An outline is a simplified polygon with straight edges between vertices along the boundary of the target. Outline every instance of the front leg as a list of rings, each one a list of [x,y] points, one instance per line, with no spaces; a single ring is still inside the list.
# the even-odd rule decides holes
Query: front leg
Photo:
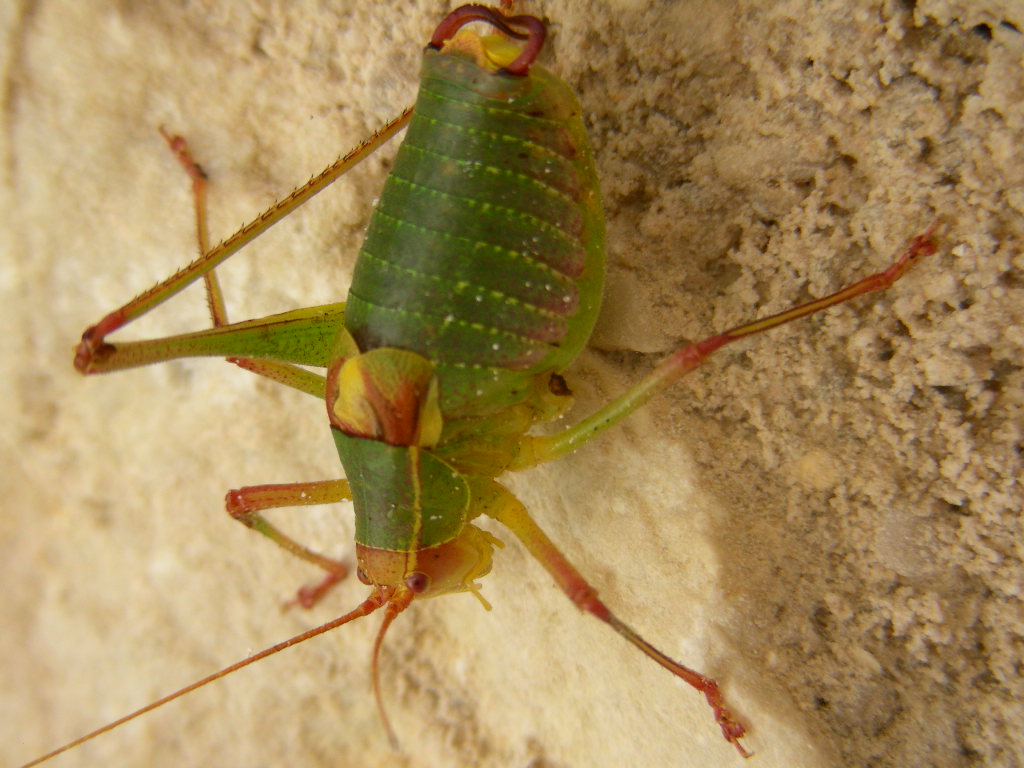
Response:
[[[704,695],[726,740],[733,744],[744,758],[752,755],[738,742],[747,729],[732,717],[717,684],[714,680],[673,660],[648,642],[611,612],[598,596],[596,591],[572,565],[531,517],[522,503],[497,482],[488,481],[486,485],[474,487],[473,492],[483,512],[501,523],[511,530],[530,553],[552,576],[557,584],[578,608],[593,615],[604,622],[655,662],[693,687]]]
[[[352,498],[348,482],[344,479],[298,483],[251,486],[229,491],[226,497],[226,509],[233,519],[266,536],[292,554],[327,570],[327,575],[317,584],[300,588],[295,599],[287,603],[285,607],[297,604],[310,609],[336,584],[347,575],[348,570],[345,564],[316,553],[282,532],[260,513],[264,510],[284,507],[309,506],[338,502]]]

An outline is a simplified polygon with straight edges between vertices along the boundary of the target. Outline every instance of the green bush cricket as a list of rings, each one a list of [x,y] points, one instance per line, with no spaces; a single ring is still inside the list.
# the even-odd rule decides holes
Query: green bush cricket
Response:
[[[511,409],[526,402],[535,412],[523,419],[527,428],[535,421],[555,415],[564,405],[565,392],[557,375],[576,355],[589,334],[596,311],[601,282],[592,276],[590,258],[599,259],[588,254],[580,274],[590,274],[592,282],[586,283],[573,275],[581,299],[566,301],[568,330],[562,336],[547,326],[534,330],[544,343],[563,342],[558,351],[534,360],[529,349],[518,349],[514,360],[490,365],[489,377],[496,372],[509,376],[509,380],[495,380],[493,392],[476,395],[482,381],[470,379],[469,383],[434,373],[438,365],[465,365],[465,360],[449,361],[439,355],[448,350],[464,351],[441,336],[424,343],[431,349],[421,349],[417,356],[430,364],[421,374],[409,372],[423,365],[403,355],[381,361],[375,356],[365,361],[369,369],[363,369],[361,361],[354,368],[365,381],[376,384],[391,377],[415,390],[411,394],[402,388],[395,397],[411,397],[415,407],[394,409],[406,415],[415,414],[412,425],[396,426],[399,431],[406,430],[393,444],[415,448],[425,456],[441,456],[445,466],[455,468],[461,478],[490,478],[506,468],[519,469],[562,455],[586,441],[623,417],[699,362],[703,355],[734,339],[753,334],[885,285],[900,276],[903,270],[917,256],[930,252],[931,246],[925,234],[909,248],[903,259],[881,277],[875,276],[833,296],[772,318],[745,325],[683,351],[655,372],[638,387],[582,423],[555,438],[519,439],[526,430],[518,427],[506,433],[500,429],[512,419],[495,404]],[[87,337],[80,352],[80,368],[95,372],[107,366],[112,370],[164,359],[199,354],[223,355],[239,358],[243,366],[306,391],[319,394],[324,387],[320,380],[291,365],[295,363],[320,364],[329,369],[327,389],[345,379],[341,367],[342,361],[360,360],[375,346],[387,348],[408,346],[408,342],[390,340],[386,345],[373,340],[374,331],[370,322],[350,329],[353,340],[323,341],[332,335],[343,336],[338,329],[340,311],[333,309],[314,311],[300,311],[275,319],[223,326],[217,330],[192,335],[183,339],[167,339],[130,345],[104,346],[103,336],[169,297],[200,275],[201,269],[210,269],[256,235],[265,222],[268,226],[342,173],[347,165],[330,169],[320,186],[309,187],[307,193],[289,199],[271,211],[270,216],[260,218],[256,227],[246,228],[228,241],[225,247],[196,262],[200,269],[182,273],[103,320]],[[539,558],[567,591],[575,591],[579,606],[598,615],[648,653],[656,653],[609,614],[576,573],[539,534],[526,514],[492,485],[482,479],[479,486],[467,481],[471,498],[479,501],[483,512],[507,524]],[[316,556],[283,537],[258,516],[259,509],[291,503],[319,502],[336,499],[344,493],[344,486],[337,481],[271,489],[244,489],[235,496],[235,508],[246,521],[307,558],[316,561]],[[375,555],[364,552],[360,561],[366,574],[375,585],[374,593],[361,610],[366,611],[386,602],[389,619],[401,611],[424,586],[420,576],[425,571],[403,565],[399,577],[390,575],[394,567],[390,562],[380,563]],[[391,435],[388,425],[378,424],[377,416],[365,421],[365,410],[359,404],[346,403],[339,414],[338,407],[334,410],[336,434],[343,433],[349,437],[338,439],[343,457],[348,450],[348,462],[364,467],[366,476],[378,472],[376,459],[367,458],[345,440],[352,438],[365,441],[369,433]],[[735,743],[743,730],[723,709],[716,690],[710,682],[700,677],[689,677],[688,681],[706,691],[727,738]],[[370,521],[372,516],[364,514],[361,545],[373,544],[372,549],[397,552],[407,559],[420,549],[407,539],[397,544],[389,538],[371,541],[375,530]],[[296,338],[307,339],[315,336],[313,357],[292,356],[283,346],[294,344]],[[474,563],[462,572],[452,587],[456,589],[473,589],[473,567],[481,575],[486,569],[486,563]],[[503,350],[494,348],[492,344],[466,344],[466,354],[473,360]],[[459,497],[463,492],[460,488],[439,486],[434,481],[420,484],[425,488],[441,488],[440,493]],[[404,116],[370,142],[373,147],[401,126]],[[484,550],[490,542],[476,534],[469,534],[474,551],[480,543]],[[268,336],[281,343],[271,354],[261,345]],[[516,314],[511,310],[512,302],[504,298],[493,311],[507,310],[510,316]],[[499,459],[491,458],[492,445],[484,442],[497,437]],[[436,409],[441,411],[443,424],[439,437],[436,433]],[[441,322],[451,313],[458,319],[465,307],[445,312]],[[446,575],[433,574],[433,582],[445,582]],[[523,398],[514,402],[502,401],[501,397],[512,396]],[[593,235],[595,225],[591,223],[581,229]],[[662,657],[655,657],[658,662],[671,667],[673,663]],[[454,538],[431,546],[438,547],[460,538],[461,533]],[[424,423],[431,424],[427,438],[422,433]],[[433,381],[438,381],[439,393],[432,394]],[[430,303],[436,303],[443,297],[430,295]],[[490,190],[497,196],[507,190],[494,188]],[[271,362],[252,362],[263,357],[271,357]],[[503,199],[490,205],[512,205]],[[432,346],[435,342],[445,348],[438,352]],[[455,528],[465,531],[460,518]],[[389,574],[385,576],[376,575],[376,568]],[[357,160],[363,156],[360,149],[352,159]],[[453,382],[450,390],[445,390],[445,382]],[[436,408],[431,403],[436,395],[439,403]],[[439,483],[440,473],[435,472],[432,476]],[[371,275],[365,279],[369,285],[375,278]],[[449,413],[455,413],[459,418],[448,419]],[[524,72],[511,77],[529,77]],[[335,564],[322,562],[329,570]],[[343,394],[350,390],[335,386]],[[371,501],[363,499],[364,510]],[[374,443],[391,443],[373,438]],[[328,581],[338,572],[332,569]],[[394,335],[401,336],[402,331],[393,331]],[[590,188],[593,192],[593,180],[589,179]],[[515,445],[510,454],[509,443]],[[285,329],[276,336],[276,329]],[[472,410],[483,406],[485,411]],[[571,273],[575,267],[565,267]],[[529,303],[520,297],[521,304]],[[513,317],[508,322],[522,319]],[[352,350],[353,341],[358,351]],[[469,299],[476,301],[475,293]],[[548,312],[558,312],[548,307]]]

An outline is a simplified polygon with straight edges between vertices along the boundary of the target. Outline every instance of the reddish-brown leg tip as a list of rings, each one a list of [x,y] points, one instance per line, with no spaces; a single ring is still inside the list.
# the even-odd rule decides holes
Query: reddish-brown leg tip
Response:
[[[307,610],[312,608],[338,583],[343,580],[348,572],[343,568],[339,568],[339,570],[328,572],[324,578],[316,584],[304,586],[298,590],[295,598],[284,605],[283,610],[298,606]]]
[[[95,335],[96,327],[92,326],[83,333],[81,340],[75,349],[74,362],[74,366],[76,370],[83,374],[89,374],[96,351],[96,342]]]

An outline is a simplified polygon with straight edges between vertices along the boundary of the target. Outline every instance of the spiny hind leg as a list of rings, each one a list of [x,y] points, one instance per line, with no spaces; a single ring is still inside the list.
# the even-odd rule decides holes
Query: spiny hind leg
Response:
[[[349,483],[345,480],[320,481],[250,486],[229,491],[226,497],[226,508],[231,517],[267,537],[292,554],[324,569],[327,574],[320,582],[300,588],[295,599],[286,604],[286,608],[297,604],[304,608],[311,608],[335,585],[347,575],[348,569],[344,563],[324,556],[299,543],[272,524],[261,513],[266,510],[286,507],[311,506],[338,502],[352,499]]]
[[[209,238],[207,200],[208,177],[189,149],[186,139],[180,135],[168,133],[161,125],[159,131],[191,180],[192,186],[197,239],[200,257],[209,252]],[[228,361],[254,373],[295,388],[306,391],[297,381],[307,381],[312,374],[300,367],[284,362],[270,362],[241,357],[229,357]],[[215,327],[226,326],[229,322],[223,293],[215,271],[210,271],[203,276],[211,319]]]
[[[371,154],[408,124],[413,110],[411,106],[302,186],[295,189],[218,245],[203,252],[201,256],[163,281],[147,289],[127,303],[108,313],[84,331],[75,351],[74,364],[78,371],[85,374],[122,369],[133,365],[120,360],[119,345],[107,342],[106,337],[173,297],[193,282],[208,274],[258,236],[309,200]],[[198,190],[197,211],[205,211],[205,177],[182,141],[170,135],[167,140],[193,182],[194,189]],[[205,225],[205,213],[197,214],[201,229]],[[218,322],[218,311],[211,309],[215,327]],[[201,235],[200,248],[206,246],[206,235]],[[224,304],[214,296],[210,305]]]
[[[158,130],[192,182],[193,199],[198,247],[200,257],[209,252],[208,218],[206,196],[208,178],[205,172],[194,158],[183,136],[171,134],[161,125]],[[215,272],[211,270],[203,276],[211,319],[215,328],[229,323],[221,286]]]

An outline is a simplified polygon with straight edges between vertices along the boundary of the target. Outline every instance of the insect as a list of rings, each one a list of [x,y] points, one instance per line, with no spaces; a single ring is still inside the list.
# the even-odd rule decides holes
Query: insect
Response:
[[[402,592],[400,586],[389,585],[385,585],[386,587],[390,587],[398,592],[388,592],[384,590],[387,594],[381,594],[382,587],[378,585],[378,597],[383,600],[386,597],[389,604],[395,606],[392,611],[396,613],[404,606],[401,604],[409,598],[409,593],[417,591],[414,585],[419,583],[417,581],[412,584],[402,581],[407,588],[409,592]],[[547,388],[547,392],[543,391],[539,393],[544,396],[553,395],[557,405],[558,398],[562,397],[562,389],[560,381],[549,377],[546,382]],[[270,373],[278,375],[282,378],[288,377],[288,376],[301,377],[301,374],[298,374],[289,369],[267,367],[262,370],[264,374]],[[86,351],[82,354],[89,355],[94,355],[96,350],[95,350],[90,347],[94,344],[97,349],[103,348],[101,344],[96,340],[97,336],[101,336],[103,334],[95,334],[95,333],[90,336]],[[725,714],[720,716],[725,719],[724,723],[728,732],[731,727],[733,729],[730,734],[733,740],[738,738],[735,731],[735,727]],[[166,342],[160,342],[160,343],[147,347],[153,350],[161,350],[161,354],[165,352],[170,348]],[[927,246],[923,243],[918,243],[920,244],[910,251],[911,255],[918,255],[927,251]],[[413,550],[409,549],[409,543],[404,541],[396,551],[408,556]],[[422,410],[426,406],[421,406],[416,411],[419,421],[417,423],[427,418],[423,416]],[[425,397],[428,401],[430,398],[430,386],[429,383],[425,385],[426,389],[426,394],[420,395],[421,399]],[[247,348],[242,348],[242,354],[247,355],[254,353],[251,348],[245,347]],[[414,577],[420,571],[411,571],[403,575],[408,578]],[[407,374],[403,372],[399,378],[403,381],[407,381]],[[470,581],[462,581],[460,584],[467,587],[473,582]],[[489,436],[495,434],[495,430],[490,430],[483,436]],[[342,429],[346,427],[351,428],[355,428],[346,421],[345,423],[345,427],[338,427]],[[507,391],[511,388],[504,385],[500,389]],[[749,329],[753,332],[761,330],[760,326],[753,329]],[[474,351],[481,352],[485,352],[486,348],[480,348]],[[629,409],[634,405],[632,401],[626,404]],[[324,486],[317,486],[316,490],[324,490]],[[250,364],[250,368],[258,368],[258,365]],[[339,386],[339,391],[345,391],[345,387]],[[120,351],[124,352],[127,349],[124,347],[120,347]],[[561,365],[561,361],[559,361],[556,367],[560,369]],[[585,332],[581,330],[580,335],[582,336],[586,336]],[[449,490],[449,492],[444,492],[455,494],[454,490]],[[574,355],[566,354],[566,357],[570,357]],[[144,304],[140,305],[136,305],[135,307],[144,306]],[[590,309],[591,313],[597,309]],[[588,290],[592,289],[594,286],[590,286]],[[179,352],[171,352],[171,354],[176,354]],[[371,379],[377,380],[372,375]],[[336,488],[336,486],[329,486],[332,488]],[[500,351],[494,349],[491,351]],[[538,395],[535,391],[534,395]],[[443,413],[445,409],[441,409]],[[410,438],[402,438],[406,440]],[[485,496],[485,494],[481,494],[481,496]],[[365,562],[369,562],[369,560],[365,560]],[[87,363],[82,365],[88,365]]]

